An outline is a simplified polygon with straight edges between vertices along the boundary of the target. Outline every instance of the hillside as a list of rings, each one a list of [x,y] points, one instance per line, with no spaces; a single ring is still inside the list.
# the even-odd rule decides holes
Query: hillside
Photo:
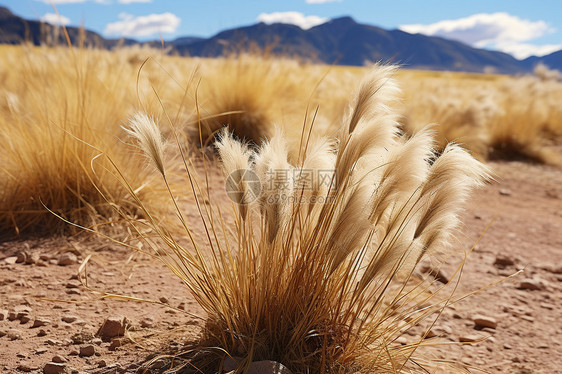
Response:
[[[543,57],[533,57],[520,61],[508,54],[500,52],[474,48],[460,42],[417,34],[411,34],[398,30],[386,30],[375,26],[358,23],[349,17],[340,17],[307,30],[288,24],[270,24],[260,23],[223,31],[209,38],[186,36],[167,42],[170,53],[193,56],[214,57],[254,47],[267,48],[273,53],[294,56],[309,61],[329,64],[361,66],[366,63],[379,61],[397,63],[407,68],[477,72],[493,71],[500,73],[514,74],[529,72],[538,62],[542,62],[552,68],[562,70],[562,50]],[[36,45],[43,44],[53,45],[67,43],[60,27],[32,20],[26,20],[12,13],[9,9],[0,7],[0,43],[15,44],[28,41]],[[113,48],[119,45],[144,44],[160,46],[160,41],[141,43],[131,39],[106,39],[94,32],[73,27],[67,27],[71,42],[76,45],[82,40],[86,46],[102,48]]]

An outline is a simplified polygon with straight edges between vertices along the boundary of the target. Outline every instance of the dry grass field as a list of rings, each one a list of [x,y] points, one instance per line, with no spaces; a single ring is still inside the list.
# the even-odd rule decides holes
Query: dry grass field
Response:
[[[562,329],[557,319],[561,299],[562,151],[562,84],[554,73],[539,67],[534,76],[510,76],[402,70],[378,65],[364,68],[313,65],[271,56],[241,55],[217,59],[169,57],[158,50],[131,47],[114,51],[0,45],[0,139],[2,143],[0,197],[0,364],[9,372],[71,372],[240,373],[256,371],[254,361],[278,361],[294,373],[448,373],[453,372],[556,373]],[[110,321],[118,325],[116,332],[108,332]]]

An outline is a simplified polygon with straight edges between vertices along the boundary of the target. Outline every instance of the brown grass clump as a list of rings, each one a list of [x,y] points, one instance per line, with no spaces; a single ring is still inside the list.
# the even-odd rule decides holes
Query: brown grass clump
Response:
[[[239,365],[236,372],[244,373],[252,361],[268,359],[280,362],[296,373],[399,373],[423,372],[431,364],[422,358],[413,360],[415,351],[424,339],[405,346],[392,343],[403,332],[445,305],[446,301],[428,299],[422,286],[411,278],[419,259],[447,250],[447,243],[458,222],[457,214],[471,190],[489,178],[487,168],[458,146],[450,143],[438,157],[433,150],[432,131],[425,129],[408,139],[398,135],[398,116],[390,105],[398,92],[393,79],[394,67],[375,67],[358,92],[336,138],[303,137],[298,156],[291,162],[286,139],[279,129],[257,151],[235,140],[229,131],[223,131],[216,145],[219,153],[229,195],[234,202],[234,227],[228,227],[222,207],[198,204],[206,239],[197,239],[179,207],[177,213],[184,227],[185,245],[161,222],[153,219],[140,199],[140,209],[146,210],[147,222],[162,240],[162,246],[146,236],[143,241],[181,278],[207,315],[201,349],[210,354],[190,362],[204,372],[218,370],[220,360],[232,355]],[[161,139],[149,117],[142,117],[142,125],[131,129],[168,184],[167,166],[160,163]],[[206,188],[195,183],[194,171],[185,163],[196,199]]]
[[[319,102],[313,98],[317,84],[321,83],[323,76],[328,69],[318,66],[301,64],[293,60],[253,54],[240,54],[218,59],[201,60],[201,79],[197,91],[200,107],[198,115],[201,120],[201,130],[203,141],[210,141],[222,127],[226,126],[241,139],[258,144],[272,135],[275,125],[285,127],[290,134],[291,130],[289,124],[302,123],[307,104],[313,108]],[[198,127],[192,127],[193,138],[198,139]]]
[[[536,76],[508,77],[489,75],[474,75],[447,73],[436,75],[411,72],[403,73],[402,79],[408,80],[405,118],[407,118],[406,131],[414,133],[423,127],[427,121],[435,122],[439,147],[443,148],[449,141],[455,141],[463,145],[479,158],[523,159],[562,166],[562,155],[552,150],[550,146],[560,146],[562,142],[562,112],[559,103],[562,98],[562,83],[551,77],[556,74],[548,74],[539,68]]]
[[[18,47],[2,46],[0,68],[3,84],[0,90],[0,140],[4,146],[0,158],[3,177],[0,181],[0,233],[9,235],[25,233],[41,234],[54,233],[70,228],[54,214],[78,224],[92,227],[116,217],[115,209],[134,214],[137,210],[130,202],[130,195],[114,177],[107,160],[98,156],[103,152],[118,160],[138,194],[145,193],[150,178],[143,161],[132,149],[125,150],[119,139],[124,134],[120,126],[137,103],[135,92],[135,80],[138,67],[127,63],[119,63],[119,58],[108,52],[81,49]]]

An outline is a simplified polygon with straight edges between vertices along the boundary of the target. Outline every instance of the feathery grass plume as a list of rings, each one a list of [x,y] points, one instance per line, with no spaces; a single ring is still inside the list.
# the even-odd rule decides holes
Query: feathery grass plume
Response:
[[[165,175],[164,160],[164,144],[162,135],[157,125],[153,119],[147,115],[139,112],[132,116],[129,121],[129,127],[122,127],[126,132],[138,141],[139,149],[147,155],[150,155],[150,159],[154,161],[155,166],[162,175]]]
[[[339,139],[312,138],[300,146],[303,158],[291,164],[283,134],[279,130],[255,153],[225,130],[216,143],[228,189],[235,189],[239,194],[230,195],[235,204],[234,231],[230,231],[218,197],[216,206],[205,206],[201,216],[207,239],[202,242],[193,241],[192,229],[185,225],[190,244],[185,245],[158,221],[149,222],[167,245],[163,247],[147,240],[157,254],[166,252],[165,262],[181,279],[207,314],[201,348],[208,355],[196,354],[191,363],[197,370],[217,372],[222,359],[231,355],[238,364],[237,372],[245,372],[250,362],[265,359],[279,361],[295,373],[423,373],[430,367],[415,358],[415,349],[424,344],[423,339],[404,346],[393,343],[396,338],[447,303],[448,297],[432,299],[429,307],[420,305],[420,297],[427,304],[424,287],[412,280],[413,269],[424,256],[445,248],[447,239],[457,225],[457,214],[471,190],[489,179],[488,169],[456,145],[448,146],[442,155],[433,154],[432,130],[424,130],[407,140],[397,133],[396,115],[388,104],[395,100],[394,68],[374,66],[368,82],[362,84],[351,113],[342,123]],[[264,194],[249,202],[247,172],[259,176]],[[312,173],[312,177],[301,184],[304,171]],[[276,172],[282,172],[281,183],[275,183]],[[155,161],[158,154],[143,147]]]

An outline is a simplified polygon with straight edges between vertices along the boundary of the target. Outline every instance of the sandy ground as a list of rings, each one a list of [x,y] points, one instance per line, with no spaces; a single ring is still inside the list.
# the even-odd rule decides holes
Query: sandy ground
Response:
[[[139,364],[165,344],[171,347],[198,336],[202,325],[200,317],[204,315],[182,284],[164,265],[149,257],[101,240],[80,235],[73,237],[25,240],[0,243],[0,367],[5,372],[84,372],[113,373],[136,372]],[[491,222],[490,227],[467,260],[456,295],[461,296],[493,284],[522,269],[521,274],[479,292],[453,305],[445,311],[433,329],[437,336],[432,340],[443,342],[483,339],[475,344],[437,346],[428,351],[432,356],[476,366],[491,373],[562,373],[562,199],[562,170],[544,166],[513,162],[496,162],[492,164],[499,181],[476,193],[463,214],[464,224],[458,246],[468,251]],[[157,303],[144,303],[111,299],[101,300],[95,292],[87,289],[75,278],[82,263],[87,257],[88,286],[103,291],[150,299]],[[126,338],[100,338],[95,335],[106,319],[118,319],[123,316],[128,319]],[[449,277],[455,268],[451,266],[443,268],[443,277]],[[416,338],[407,334],[405,340]]]

